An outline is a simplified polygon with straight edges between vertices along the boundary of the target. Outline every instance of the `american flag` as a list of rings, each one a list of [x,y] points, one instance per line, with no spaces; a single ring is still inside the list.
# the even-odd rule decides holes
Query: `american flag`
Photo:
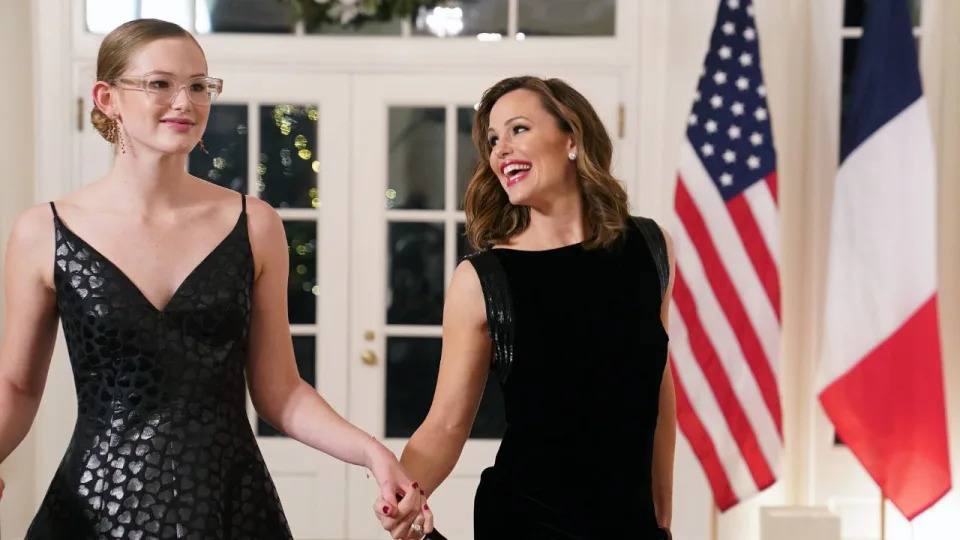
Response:
[[[722,0],[697,88],[680,155],[672,232],[675,248],[676,272],[670,307],[671,363],[676,386],[678,423],[702,465],[712,489],[716,506],[722,511],[775,483],[782,452],[781,407],[778,386],[780,340],[779,227],[776,158],[760,61],[757,31],[752,0]]]

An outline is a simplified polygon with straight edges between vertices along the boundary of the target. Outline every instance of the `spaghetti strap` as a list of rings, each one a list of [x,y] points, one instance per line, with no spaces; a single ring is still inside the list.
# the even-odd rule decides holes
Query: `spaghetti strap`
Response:
[[[52,210],[53,216],[55,219],[59,220],[59,216],[56,209],[55,205],[53,201],[50,201],[49,203]]]
[[[246,206],[247,208],[246,199],[246,194],[241,193],[242,199],[242,214],[246,214]]]

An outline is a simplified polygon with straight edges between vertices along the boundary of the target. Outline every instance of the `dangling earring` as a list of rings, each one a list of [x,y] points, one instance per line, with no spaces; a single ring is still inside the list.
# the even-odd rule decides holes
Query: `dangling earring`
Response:
[[[199,141],[199,146],[203,152],[209,155],[209,151],[205,148],[202,138]]]
[[[125,147],[122,134],[122,131],[117,120],[118,116],[115,112],[111,117],[112,123],[110,130],[112,134],[113,142],[120,145],[121,153],[125,153]]]
[[[575,160],[577,156],[576,152],[572,151],[570,153],[569,151],[568,157],[571,161]]]

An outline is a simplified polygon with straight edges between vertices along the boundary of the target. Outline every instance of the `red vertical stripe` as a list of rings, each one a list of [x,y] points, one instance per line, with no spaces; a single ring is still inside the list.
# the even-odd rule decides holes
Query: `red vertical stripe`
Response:
[[[769,189],[775,203],[778,204],[778,176],[776,171],[772,171],[766,178],[766,182],[765,182]]]
[[[860,460],[882,491],[909,520],[939,501],[951,489],[951,474],[948,448],[944,391],[937,317],[936,296],[933,296],[895,332],[844,375],[834,381],[820,396],[821,403],[836,428],[838,435]]]

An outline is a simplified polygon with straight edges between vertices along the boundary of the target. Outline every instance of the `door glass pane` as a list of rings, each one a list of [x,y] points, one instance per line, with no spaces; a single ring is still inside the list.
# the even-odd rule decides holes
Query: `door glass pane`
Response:
[[[319,161],[317,144],[318,134],[318,108],[314,105],[279,104],[260,106],[261,135],[261,151],[259,163],[259,197],[277,208],[314,208],[319,206],[318,181]]]
[[[198,33],[222,32],[241,33],[293,33],[294,23],[292,6],[281,1],[247,0],[197,0],[196,11],[196,29]],[[166,0],[156,0],[161,2]]]
[[[457,193],[458,209],[463,209],[463,203],[466,189],[478,163],[478,158],[472,137],[472,132],[475,110],[471,107],[459,107],[457,111]]]
[[[295,358],[300,375],[306,382],[312,386],[316,387],[316,340],[314,336],[294,336],[292,339]],[[258,436],[268,437],[275,436],[285,436],[258,416],[257,431]]]
[[[150,18],[168,21],[175,23],[188,30],[191,30],[191,11],[193,8],[193,4],[192,0],[139,0],[140,10],[139,18]]]
[[[869,2],[872,0],[846,0],[844,7],[844,27],[856,28],[857,27],[862,27],[866,13],[869,8]],[[914,26],[919,26],[921,13],[922,0],[908,0],[912,21]]]
[[[615,36],[616,0],[591,0],[587,2],[580,0],[519,0],[518,19],[518,34],[548,36]]]
[[[394,222],[388,224],[388,276],[387,323],[397,325],[440,325],[442,321],[444,290],[444,227],[442,223],[416,223]]]
[[[85,8],[87,30],[91,33],[98,34],[107,34],[118,26],[137,17],[137,10],[133,0],[124,1],[112,0],[86,0]]]
[[[455,0],[433,8],[420,8],[414,19],[413,26],[413,34],[418,35],[443,37],[460,36],[492,39],[506,35],[508,20],[508,0]]]
[[[424,420],[432,402],[440,363],[442,341],[438,338],[389,337],[387,341],[386,378],[386,423],[385,436],[392,438],[409,438]],[[503,397],[495,377],[488,377],[481,403],[470,434],[470,438],[501,438],[505,428],[505,419]]]
[[[445,121],[445,108],[391,107],[389,111],[388,147],[388,189],[386,193],[386,207],[397,209],[444,209]]]
[[[245,194],[248,175],[248,144],[247,123],[248,109],[247,105],[223,104],[215,104],[211,108],[207,126],[202,139],[207,152],[203,151],[199,145],[189,154],[188,169],[191,174],[222,186]]]
[[[285,221],[284,226],[288,242],[289,260],[288,295],[288,307],[289,323],[294,324],[314,324],[316,320],[316,299],[319,289],[317,282],[317,224],[313,221]]]

